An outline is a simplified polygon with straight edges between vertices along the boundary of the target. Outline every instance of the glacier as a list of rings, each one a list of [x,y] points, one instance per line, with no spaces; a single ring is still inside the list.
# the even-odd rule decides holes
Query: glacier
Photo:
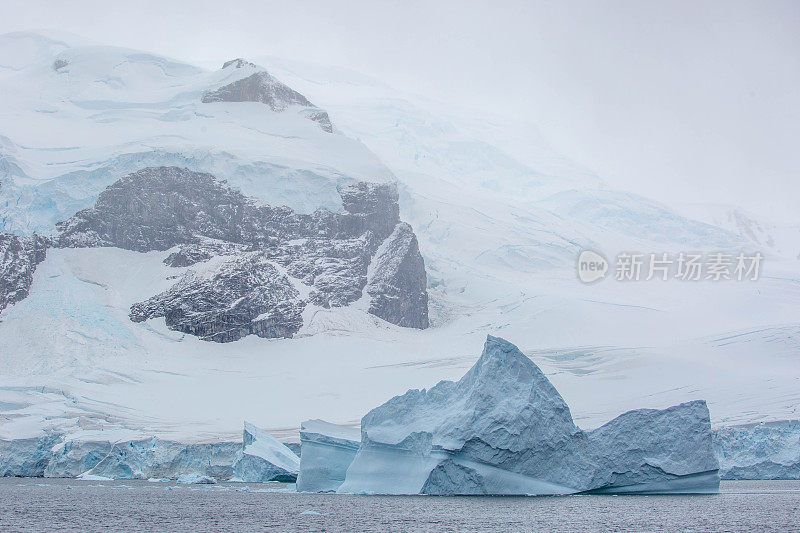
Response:
[[[59,435],[48,434],[43,436],[10,440],[0,440],[0,477],[42,477],[50,460],[50,452],[59,440]]]
[[[0,440],[0,477],[37,477],[60,478],[95,477],[110,479],[138,479],[161,478],[177,479],[181,475],[203,476],[221,480],[229,480],[233,475],[233,466],[237,453],[241,452],[242,445],[236,442],[184,443],[152,437],[152,438],[116,441],[90,440],[68,440],[58,434],[47,434],[39,437],[9,440]]]
[[[235,442],[222,442],[189,444],[154,438],[112,443],[108,452],[98,463],[80,476],[100,476],[112,479],[139,479],[162,478],[176,479],[183,475],[194,475],[226,480],[232,477],[234,459],[242,444]],[[55,468],[48,471],[51,477],[74,477],[61,475],[62,472]],[[94,448],[95,444],[88,441],[82,445]],[[82,452],[72,454],[80,458]],[[64,466],[69,465],[69,461],[65,461]],[[70,453],[67,447],[65,453]]]
[[[277,481],[289,483],[295,482],[300,468],[300,460],[292,450],[265,431],[245,421],[243,433],[243,448],[237,455],[233,466],[234,480],[245,482],[258,482]]]
[[[643,409],[627,412],[594,431],[584,432],[574,424],[567,404],[538,367],[511,343],[489,335],[480,358],[459,382],[442,381],[430,390],[411,390],[370,411],[361,421],[361,445],[338,492],[345,493],[458,495],[462,494],[566,494],[589,491],[604,493],[714,493],[719,489],[718,464],[712,448],[710,414],[704,401],[692,401],[663,410]]]
[[[191,483],[201,483],[221,481],[264,482],[269,481],[294,482],[299,471],[300,459],[286,446],[264,431],[245,421],[242,442],[225,441],[189,443],[154,437],[147,438],[110,440],[72,439],[56,434],[49,434],[24,439],[0,440],[0,477],[94,478],[113,479],[171,479]]]
[[[800,420],[784,420],[723,427],[717,429],[714,433],[714,446],[720,465],[720,474],[723,479],[800,479]]]
[[[347,471],[358,451],[360,444],[361,435],[359,430],[351,427],[333,424],[316,419],[302,422],[300,431],[301,445],[300,469],[296,487],[298,492],[335,492],[344,482]]]

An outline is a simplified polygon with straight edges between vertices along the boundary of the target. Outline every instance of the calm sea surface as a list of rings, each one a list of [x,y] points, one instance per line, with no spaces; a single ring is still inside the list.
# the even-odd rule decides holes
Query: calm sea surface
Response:
[[[274,484],[225,484],[198,486],[140,481],[92,481],[0,478],[0,532],[33,531],[264,531],[269,530],[292,531],[488,531],[493,532],[526,531],[748,531],[800,531],[800,481],[723,481],[720,494],[711,496],[601,496],[581,495],[561,497],[401,497],[301,494],[288,492],[293,486]]]

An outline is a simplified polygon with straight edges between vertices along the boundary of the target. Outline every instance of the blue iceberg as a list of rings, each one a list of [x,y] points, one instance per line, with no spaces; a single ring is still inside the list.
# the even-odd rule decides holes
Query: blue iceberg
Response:
[[[362,419],[361,445],[337,492],[385,494],[461,494],[526,495],[563,494],[591,491],[602,493],[715,493],[719,487],[718,464],[713,451],[709,411],[704,401],[689,402],[663,410],[644,409],[628,412],[592,432],[583,431],[574,424],[567,404],[539,368],[510,342],[489,336],[480,359],[459,382],[442,381],[430,390],[412,390],[371,411]]]

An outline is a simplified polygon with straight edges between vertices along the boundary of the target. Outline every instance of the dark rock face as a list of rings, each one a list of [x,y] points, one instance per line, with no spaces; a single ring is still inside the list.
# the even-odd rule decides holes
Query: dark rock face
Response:
[[[371,298],[369,312],[390,322],[398,325],[423,329],[428,327],[428,297],[426,289],[426,278],[423,259],[420,254],[416,237],[408,223],[398,223],[391,235],[382,244],[376,253],[368,270],[367,291]]]
[[[305,116],[310,120],[319,124],[322,130],[328,133],[333,133],[333,126],[329,116],[327,112],[321,109],[313,108],[304,112]]]
[[[265,71],[260,71],[212,91],[206,92],[202,98],[202,103],[225,102],[259,102],[268,105],[273,111],[280,112],[285,110],[291,106],[297,106],[311,108],[306,113],[307,118],[320,124],[321,129],[332,134],[332,125],[327,112],[314,106],[306,97],[282,83]],[[242,59],[236,59],[227,62],[223,65],[223,69],[234,68],[259,68],[253,64]]]
[[[214,91],[207,92],[202,99],[202,103],[223,102],[258,102],[266,104],[274,111],[278,112],[283,111],[293,104],[304,107],[313,107],[310,101],[301,94],[285,85],[266,72],[258,72],[249,76],[222,87]]]
[[[29,238],[24,238],[9,234],[0,234],[0,312],[9,305],[17,302],[27,297],[32,282],[35,269],[45,258],[48,243],[46,239],[35,235]]]
[[[291,337],[302,325],[301,313],[305,305],[298,293],[286,276],[279,273],[278,269],[260,252],[252,252],[222,263],[211,276],[201,276],[190,271],[171,289],[146,301],[132,305],[130,316],[133,321],[140,322],[150,318],[165,317],[167,326],[172,329],[195,335],[204,340],[230,342],[250,334],[268,338]]]
[[[257,68],[255,64],[246,60],[242,58],[238,58],[232,60],[226,61],[223,65],[223,70],[230,67],[233,68],[246,68],[248,67],[253,68]]]
[[[424,264],[410,226],[400,223],[397,191],[395,185],[359,183],[340,188],[345,213],[319,210],[311,214],[298,214],[288,208],[258,204],[216,180],[213,176],[173,167],[146,168],[115,183],[101,194],[94,208],[81,211],[71,219],[59,224],[61,246],[114,246],[142,252],[180,247],[165,259],[165,264],[181,268],[208,261],[202,276],[190,269],[173,288],[131,308],[131,319],[137,321],[164,316],[169,327],[213,341],[229,342],[250,334],[266,337],[291,337],[302,325],[302,312],[308,304],[327,308],[345,306],[361,298],[366,286],[371,300],[370,312],[396,325],[421,328],[428,327]]]
[[[114,246],[135,251],[165,250],[179,244],[191,242],[197,234],[220,240],[240,241],[246,197],[225,187],[208,174],[190,172],[173,167],[146,168],[115,182],[100,195],[94,207],[80,211],[70,219],[57,225],[60,232],[59,245],[66,247]]]

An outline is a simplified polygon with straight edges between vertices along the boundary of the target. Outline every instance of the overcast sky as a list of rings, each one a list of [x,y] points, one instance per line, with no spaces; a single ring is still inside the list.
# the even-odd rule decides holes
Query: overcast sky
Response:
[[[800,1],[653,1],[385,2],[370,0],[356,2],[250,1],[85,1],[0,0],[0,32],[55,27],[110,44],[142,49],[195,62],[269,55],[348,67],[379,78],[401,89],[532,119],[559,150],[597,171],[608,183],[670,202],[714,201],[740,204],[775,218],[800,223]]]

